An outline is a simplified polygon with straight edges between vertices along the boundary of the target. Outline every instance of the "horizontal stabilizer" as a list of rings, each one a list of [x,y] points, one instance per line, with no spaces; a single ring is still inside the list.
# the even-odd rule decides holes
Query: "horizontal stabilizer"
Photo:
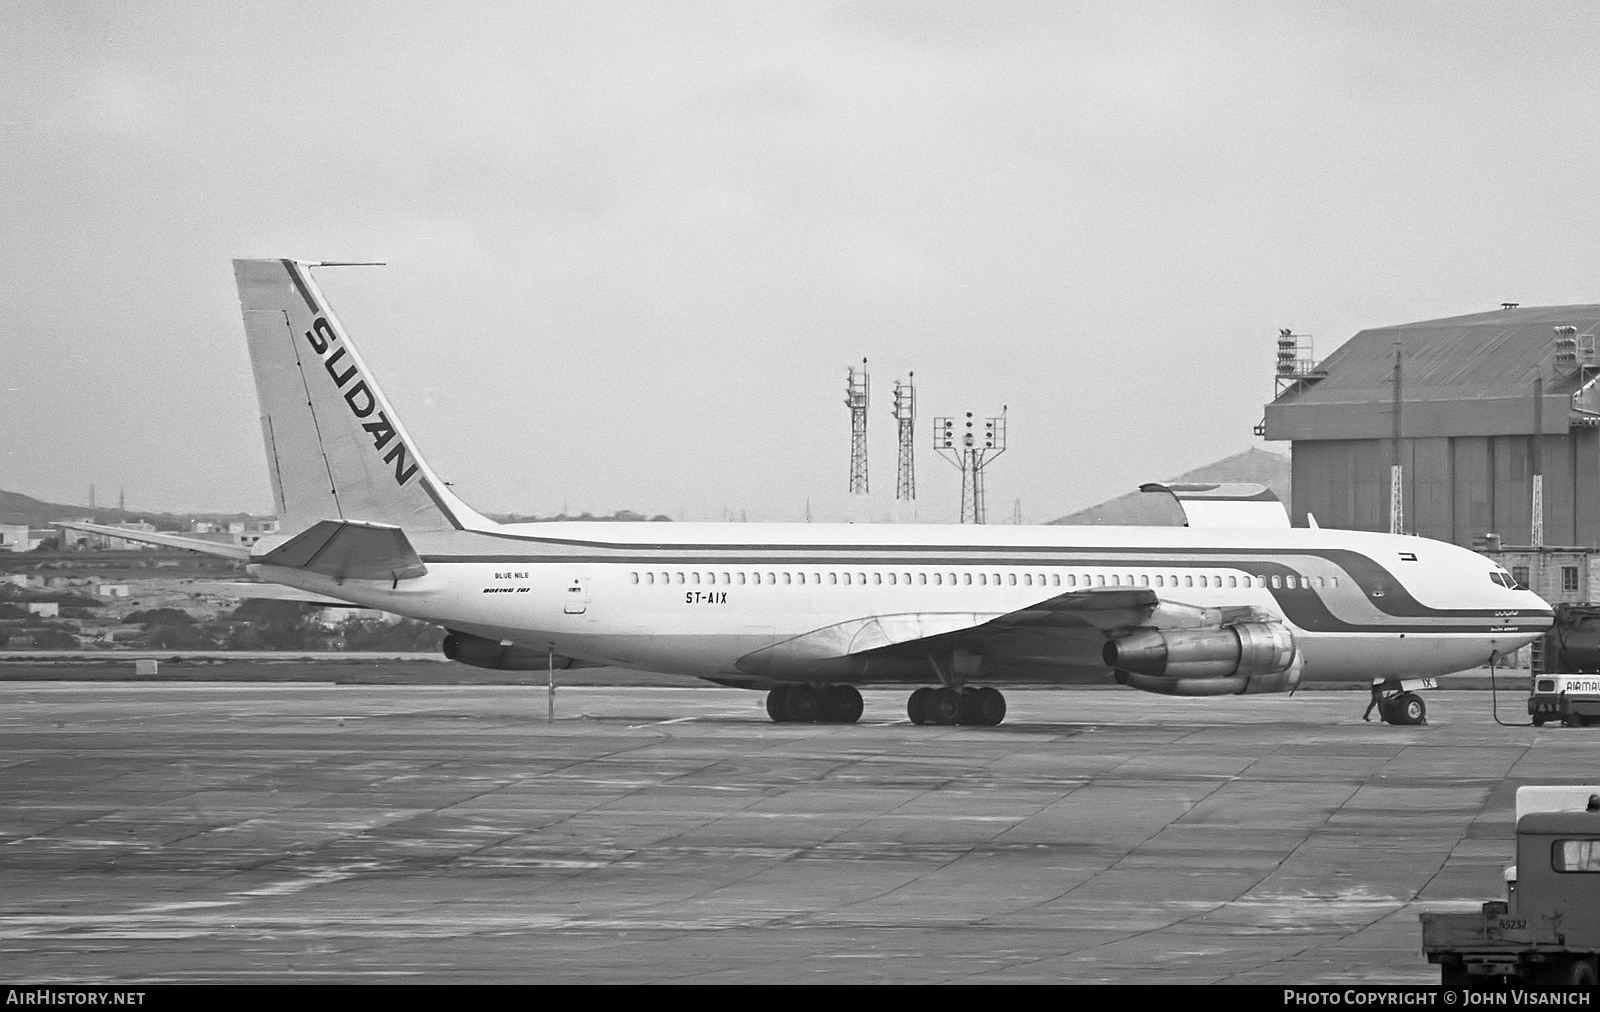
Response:
[[[260,564],[280,566],[325,575],[338,580],[405,580],[423,576],[429,571],[399,527],[354,521],[323,520],[256,560]]]
[[[68,522],[55,522],[56,527],[165,547],[183,549],[220,557],[241,560],[250,559],[251,552],[249,548],[229,542],[221,542],[161,532],[130,530],[125,528],[72,521]]]
[[[198,582],[185,585],[183,589],[196,594],[216,594],[246,600],[280,600],[329,607],[365,607],[351,602],[280,584],[240,582]]]

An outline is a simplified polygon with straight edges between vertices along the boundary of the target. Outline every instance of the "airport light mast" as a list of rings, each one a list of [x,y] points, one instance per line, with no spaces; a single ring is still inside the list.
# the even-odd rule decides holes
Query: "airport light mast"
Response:
[[[866,427],[869,401],[869,379],[867,369],[867,359],[863,357],[861,369],[850,368],[847,383],[847,395],[845,403],[851,409],[852,432],[849,492],[853,495],[868,495],[868,465]]]
[[[934,449],[962,472],[961,523],[985,524],[986,520],[984,469],[1006,450],[1006,419],[1008,408],[1003,406],[1002,415],[984,419],[982,432],[977,430],[973,412],[965,412],[964,428],[958,429],[955,418],[948,417],[935,418]]]
[[[914,501],[916,497],[914,469],[914,434],[915,400],[914,373],[909,373],[906,382],[895,381],[893,415],[897,423],[899,442],[896,493],[896,500]]]

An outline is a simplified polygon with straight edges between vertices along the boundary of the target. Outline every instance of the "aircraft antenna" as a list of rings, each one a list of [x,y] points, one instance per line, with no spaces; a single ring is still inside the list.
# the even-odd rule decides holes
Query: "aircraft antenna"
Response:
[[[915,401],[914,373],[909,373],[906,382],[895,381],[893,415],[897,423],[899,447],[897,473],[896,500],[914,501],[916,497],[914,467],[914,435]]]
[[[1006,450],[1007,408],[1003,406],[1002,415],[984,418],[981,431],[972,411],[966,412],[959,429],[954,417],[940,417],[935,419],[934,449],[962,472],[961,523],[985,524],[986,520],[984,469]]]
[[[863,357],[861,369],[850,367],[847,383],[846,405],[850,408],[852,428],[849,491],[853,495],[868,495],[868,464],[866,430],[869,401],[869,379],[867,369],[867,359]]]

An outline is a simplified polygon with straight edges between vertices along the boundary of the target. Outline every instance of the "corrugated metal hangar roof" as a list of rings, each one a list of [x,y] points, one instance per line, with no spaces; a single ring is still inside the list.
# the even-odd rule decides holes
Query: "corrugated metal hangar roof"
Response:
[[[1533,383],[1539,375],[1545,379],[1544,432],[1567,432],[1571,395],[1585,379],[1573,365],[1557,369],[1556,327],[1573,327],[1578,335],[1595,335],[1600,325],[1600,305],[1516,308],[1361,331],[1317,366],[1326,377],[1288,389],[1265,410],[1267,440],[1355,439],[1386,438],[1391,434],[1394,356],[1397,342],[1402,352],[1402,413],[1405,437],[1529,434],[1534,431]]]

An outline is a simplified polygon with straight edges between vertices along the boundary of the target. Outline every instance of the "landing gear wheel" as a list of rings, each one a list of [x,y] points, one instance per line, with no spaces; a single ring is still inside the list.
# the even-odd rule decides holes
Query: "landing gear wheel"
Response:
[[[828,685],[822,690],[823,704],[820,720],[830,723],[856,723],[863,713],[864,703],[859,691],[853,685]]]
[[[976,726],[996,726],[1003,720],[1006,712],[1006,703],[1003,695],[991,686],[962,692],[959,724]]]
[[[1393,703],[1393,711],[1396,718],[1393,722],[1402,725],[1422,725],[1426,723],[1426,706],[1422,697],[1412,692],[1404,692],[1396,696]]]
[[[928,713],[928,700],[935,690],[929,687],[924,687],[913,691],[908,698],[907,707],[908,716],[913,724],[920,725],[931,722]]]
[[[792,686],[788,684],[779,684],[769,691],[766,701],[766,709],[771,720],[775,722],[788,722],[786,703],[788,693]]]
[[[823,698],[821,693],[812,685],[798,684],[790,687],[785,699],[784,711],[788,721],[795,722],[815,722],[821,717]]]
[[[953,689],[942,687],[931,691],[925,708],[925,712],[929,723],[941,725],[953,725],[958,723],[962,710],[962,698],[960,693]]]

